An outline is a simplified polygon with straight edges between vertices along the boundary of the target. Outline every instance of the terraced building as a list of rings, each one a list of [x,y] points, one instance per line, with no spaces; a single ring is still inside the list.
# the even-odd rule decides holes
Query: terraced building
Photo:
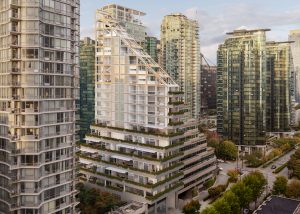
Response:
[[[81,165],[82,181],[86,181],[86,185],[102,189],[120,196],[123,201],[135,201],[145,204],[147,213],[170,213],[172,209],[178,206],[178,194],[201,184],[211,177],[215,169],[215,158],[213,150],[207,148],[206,140],[203,134],[199,134],[197,121],[189,118],[186,105],[183,101],[183,94],[176,83],[143,49],[111,15],[102,10],[98,10],[96,24],[96,89],[95,124],[91,126],[91,133],[85,136],[86,143],[81,143],[78,155]]]

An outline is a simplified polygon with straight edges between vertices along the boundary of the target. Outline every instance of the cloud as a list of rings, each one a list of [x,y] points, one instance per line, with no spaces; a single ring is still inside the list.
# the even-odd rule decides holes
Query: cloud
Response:
[[[263,28],[270,28],[273,30],[267,34],[269,40],[287,40],[288,30],[292,27],[296,27],[300,22],[300,17],[299,8],[295,8],[292,10],[280,12],[260,7],[254,4],[239,3],[234,5],[227,5],[223,7],[221,12],[213,15],[210,11],[202,10],[197,7],[190,8],[184,11],[185,15],[192,19],[198,20],[200,27],[200,36],[201,46],[203,54],[213,61],[216,61],[216,52],[218,45],[224,41],[227,32],[237,29],[244,28],[248,29]]]

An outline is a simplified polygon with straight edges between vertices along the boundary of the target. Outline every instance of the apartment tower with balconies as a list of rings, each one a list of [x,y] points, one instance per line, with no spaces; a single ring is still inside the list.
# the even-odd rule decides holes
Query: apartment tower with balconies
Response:
[[[200,88],[201,58],[199,36],[199,30],[198,21],[189,19],[184,15],[179,13],[175,13],[165,16],[161,25],[161,38],[160,42],[161,48],[160,62],[162,66],[178,84],[180,86],[180,90],[184,92],[184,102],[189,106],[189,114],[191,118],[199,119],[201,108],[200,96],[201,90]]]
[[[300,29],[294,29],[296,30],[291,30],[289,33],[289,41],[294,42],[292,43],[291,44],[292,57],[293,69],[293,80],[291,85],[292,87],[294,98],[297,103],[300,103]]]
[[[1,121],[0,130],[0,213],[11,214],[77,213],[75,206],[79,203],[76,201],[75,176],[75,99],[78,92],[78,51],[79,29],[79,0],[0,0],[1,25],[0,49],[1,53],[0,62],[1,79],[0,96]]]

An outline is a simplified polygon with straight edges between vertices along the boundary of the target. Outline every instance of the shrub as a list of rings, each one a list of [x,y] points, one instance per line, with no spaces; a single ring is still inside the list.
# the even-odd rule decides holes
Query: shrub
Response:
[[[235,169],[232,169],[228,171],[227,174],[229,177],[229,182],[234,183],[238,181],[239,172]]]
[[[213,185],[215,182],[215,178],[212,178],[210,179],[203,184],[203,185],[205,188],[206,189],[210,188],[212,185],[213,187]]]
[[[183,208],[182,212],[185,214],[197,214],[200,208],[200,203],[198,201],[192,200],[192,201],[186,204]]]
[[[208,192],[211,198],[215,198],[219,196],[220,194],[226,190],[227,186],[225,185],[219,185],[215,187],[210,187],[212,188],[208,189]]]

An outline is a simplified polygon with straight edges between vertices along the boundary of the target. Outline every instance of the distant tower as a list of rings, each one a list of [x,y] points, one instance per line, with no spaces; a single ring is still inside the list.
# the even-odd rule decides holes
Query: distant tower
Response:
[[[292,60],[291,53],[290,42],[266,42],[267,68],[267,76],[266,103],[266,132],[283,132],[290,131],[291,115],[291,108],[292,94],[290,84],[291,84]]]
[[[293,61],[293,66],[294,76],[293,87],[295,95],[295,99],[297,103],[300,103],[300,29],[296,30],[291,30],[289,34],[289,41],[293,41],[295,42],[291,44],[291,48]]]
[[[152,36],[146,36],[145,39],[144,45],[144,49],[151,57],[153,59],[157,62],[158,62],[159,52],[158,48],[158,44],[159,42],[157,38]]]
[[[80,99],[78,105],[79,107],[76,115],[80,118],[77,124],[79,131],[79,137],[81,142],[90,129],[90,126],[94,120],[95,116],[95,58],[95,41],[87,37],[83,39],[80,43]]]
[[[200,79],[201,61],[199,37],[199,29],[197,21],[188,19],[185,15],[178,13],[165,16],[161,25],[161,60],[160,62],[162,66],[180,86],[180,90],[184,92],[184,100],[187,104],[189,109],[189,116],[192,118],[199,119],[201,109],[200,96]]]

